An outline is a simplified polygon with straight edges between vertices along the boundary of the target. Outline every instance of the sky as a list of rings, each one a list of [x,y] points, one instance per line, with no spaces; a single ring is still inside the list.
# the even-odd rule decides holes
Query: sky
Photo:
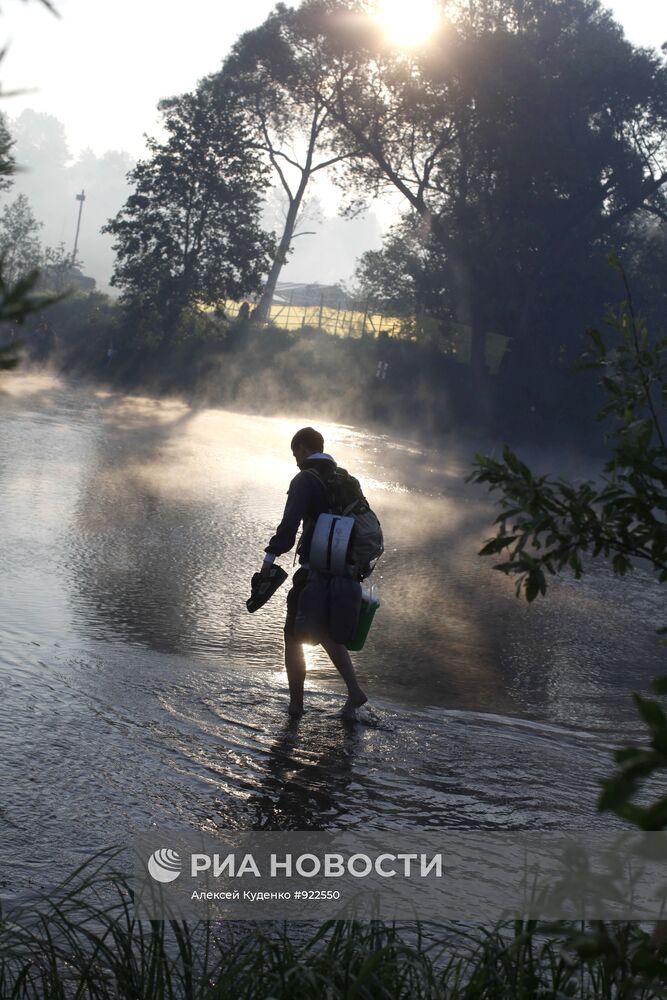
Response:
[[[8,47],[0,70],[3,91],[23,91],[3,99],[2,109],[13,120],[26,108],[55,116],[64,126],[68,145],[74,160],[87,147],[100,157],[109,151],[125,151],[134,161],[144,154],[144,133],[159,135],[156,106],[160,99],[190,90],[201,77],[217,69],[239,34],[261,23],[274,6],[274,0],[59,0],[51,0],[61,16],[56,18],[37,0],[4,0],[1,7],[0,42]],[[381,233],[395,217],[396,207],[390,203],[375,203],[372,212],[349,229],[335,216],[339,194],[334,186],[320,182],[315,190],[325,222],[314,254],[314,238],[301,239],[283,275],[286,280],[329,283],[351,276],[356,258],[365,250],[380,246]],[[635,44],[659,47],[667,38],[667,0],[607,0],[607,5]],[[43,213],[45,242],[53,244],[66,237],[73,225],[73,191],[68,191],[57,209]],[[98,251],[107,255],[94,273],[101,287],[106,287],[112,261],[110,238],[101,238],[97,224],[95,234],[84,229],[84,258],[91,264]],[[37,182],[37,178],[17,178],[16,190]],[[105,204],[106,218],[121,208]],[[405,0],[407,8],[413,9],[412,0]]]
[[[72,152],[89,146],[99,155],[110,149],[124,149],[136,158],[143,152],[143,133],[155,131],[157,100],[191,89],[200,77],[216,69],[240,33],[259,24],[274,6],[272,0],[191,0],[176,3],[172,0],[52,0],[61,15],[57,20],[36,0],[4,0],[0,27],[10,46],[2,66],[3,89],[31,88],[31,92],[5,100],[9,116],[16,116],[25,106],[56,115],[65,125]],[[667,39],[667,0],[608,0],[607,5],[624,27],[631,42],[658,47]]]
[[[7,100],[5,105],[10,116],[27,107],[53,114],[65,123],[72,151],[88,146],[99,154],[109,149],[124,149],[136,158],[143,151],[143,133],[154,131],[157,102],[162,98],[190,90],[200,77],[216,69],[240,33],[259,24],[274,5],[268,0],[189,0],[181,4],[170,0],[52,0],[61,16],[55,19],[37,0],[4,0],[0,26],[9,46],[2,68],[3,89],[31,88],[31,92]]]

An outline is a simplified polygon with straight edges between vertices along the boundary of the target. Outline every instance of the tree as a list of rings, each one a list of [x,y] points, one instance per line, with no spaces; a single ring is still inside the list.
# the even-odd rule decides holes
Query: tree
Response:
[[[60,236],[62,229],[63,206],[72,207],[71,219],[74,220],[73,190],[67,176],[70,155],[64,124],[51,114],[26,109],[11,122],[12,133],[15,139],[14,155],[20,170],[16,178],[16,189],[27,196],[38,218]]]
[[[374,306],[382,312],[414,316],[426,313],[444,318],[451,318],[453,305],[450,286],[443,280],[444,266],[440,245],[434,238],[431,230],[415,212],[408,212],[388,230],[381,250],[364,252],[358,263],[356,275],[364,293],[369,295]]]
[[[247,124],[236,103],[208,78],[192,93],[160,102],[167,137],[163,143],[148,139],[149,158],[138,163],[128,176],[135,189],[117,216],[104,229],[115,237],[116,265],[111,283],[122,289],[122,301],[141,317],[156,317],[162,325],[164,338],[169,340],[177,330],[185,309],[214,305],[227,298],[242,298],[258,288],[267,266],[273,240],[258,226],[261,198],[267,175],[250,140]]]
[[[43,225],[36,220],[26,196],[21,193],[13,202],[5,206],[0,217],[0,259],[2,263],[3,278],[11,284],[25,278],[39,267],[42,255],[42,249],[38,235]]]
[[[43,255],[43,262],[40,277],[39,286],[60,295],[70,288],[70,280],[72,273],[72,255],[66,248],[64,243],[60,242],[56,247],[45,247]]]
[[[365,17],[369,4],[340,4],[357,15],[357,30],[349,30],[349,19],[322,18],[321,30],[331,47],[347,57],[347,72],[333,98],[323,97],[333,120],[339,124],[338,145],[357,154],[349,163],[346,182],[360,192],[396,188],[428,227],[441,248],[442,274],[434,280],[449,284],[457,319],[472,326],[472,367],[482,373],[486,332],[491,329],[516,339],[515,361],[525,370],[545,370],[572,353],[571,331],[580,327],[568,290],[574,282],[588,291],[579,313],[607,290],[604,251],[622,232],[622,227],[639,211],[662,212],[667,171],[664,128],[667,122],[667,72],[660,56],[633,48],[597,0],[566,0],[552,5],[538,0],[492,0],[476,3],[461,2],[447,6],[450,13],[430,43],[412,52],[391,49]]]
[[[611,452],[598,480],[575,484],[565,480],[536,475],[506,446],[501,461],[478,455],[471,479],[501,493],[497,535],[480,550],[483,556],[505,555],[494,568],[517,579],[517,592],[531,601],[547,592],[547,577],[567,569],[579,579],[585,572],[584,556],[607,559],[619,577],[633,570],[638,559],[653,569],[661,583],[667,582],[667,441],[663,424],[667,400],[667,337],[651,338],[641,317],[636,313],[626,281],[626,302],[608,318],[616,337],[609,343],[597,329],[589,332],[590,348],[583,365],[598,370],[607,399],[600,418],[612,420],[610,434]],[[635,695],[636,705],[649,730],[650,747],[626,747],[615,754],[619,770],[605,783],[599,805],[648,830],[667,829],[667,795],[647,806],[633,802],[642,785],[655,771],[667,769],[667,717],[658,702]],[[654,681],[656,692],[667,694],[667,676]]]
[[[626,228],[623,254],[626,268],[630,278],[636,300],[642,302],[642,310],[649,328],[656,330],[664,328],[664,319],[667,314],[667,286],[664,277],[667,272],[667,222],[646,211],[637,215]]]
[[[307,188],[315,174],[338,163],[349,154],[334,152],[331,147],[329,107],[339,81],[324,49],[319,45],[311,30],[309,4],[293,11],[280,2],[262,26],[241,36],[225,63],[219,79],[223,88],[232,86],[245,107],[255,146],[262,150],[275,173],[287,205],[282,233],[255,314],[261,322],[267,319],[280,273],[288,258],[294,240],[299,234],[296,230]],[[332,4],[318,1],[316,7],[324,9]]]
[[[8,129],[6,117],[0,112],[0,193],[10,189],[13,183],[13,178],[15,171],[15,160],[13,152],[14,141]]]
[[[7,191],[12,186],[15,163],[12,153],[13,141],[7,127],[5,116],[0,114],[0,191]],[[18,363],[18,357],[13,344],[8,345],[0,345],[0,370],[10,370],[16,367]],[[0,270],[0,295],[4,290],[4,285]]]
[[[49,302],[33,295],[39,275],[35,269],[12,284],[8,281],[0,256],[0,321],[22,323],[26,317],[42,308]],[[15,168],[15,162],[12,150],[13,142],[6,125],[5,117],[0,115],[0,191],[10,189]],[[7,345],[0,345],[0,371],[16,367],[18,360],[14,343]],[[43,6],[55,13],[49,0],[40,0]],[[0,52],[0,61],[4,51]]]
[[[425,316],[437,316],[441,322],[452,317],[451,291],[445,282],[436,282],[436,276],[442,276],[442,260],[437,261],[438,247],[416,213],[408,213],[386,233],[382,249],[365,252],[358,262],[355,275],[359,290],[359,296],[368,302],[372,309],[384,314],[403,317],[405,330],[414,333],[418,328],[418,320]]]
[[[74,159],[68,148],[63,124],[51,115],[25,110],[11,123],[17,140],[13,152],[20,169],[14,180],[14,191],[26,194],[38,218],[44,223],[43,241],[54,247],[63,239],[63,217],[67,226],[67,241],[71,253],[79,205],[75,197],[85,188],[86,198],[82,225],[83,253],[86,263],[86,270],[96,278],[99,286],[107,286],[114,264],[111,236],[100,234],[101,227],[117,213],[130,194],[127,175],[137,160],[123,151],[107,151],[98,155],[86,147]]]

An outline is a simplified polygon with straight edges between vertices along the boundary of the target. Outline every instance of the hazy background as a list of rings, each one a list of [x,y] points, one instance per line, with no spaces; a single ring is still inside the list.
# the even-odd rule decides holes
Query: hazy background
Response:
[[[1,72],[6,95],[3,106],[16,139],[15,156],[23,168],[6,200],[22,192],[28,196],[37,218],[43,222],[42,243],[53,246],[61,242],[72,248],[78,207],[74,194],[86,190],[79,249],[85,272],[93,276],[104,291],[114,263],[110,237],[99,234],[100,226],[116,213],[128,195],[125,174],[145,151],[144,134],[159,135],[156,106],[160,99],[190,90],[201,77],[216,70],[240,33],[260,24],[275,4],[266,0],[248,0],[242,5],[193,0],[187,5],[165,4],[157,0],[103,2],[87,0],[55,0],[61,17],[55,18],[39,5],[10,0],[3,8],[3,26],[8,49]],[[314,182],[311,204],[302,228],[310,233],[297,238],[294,252],[281,277],[285,281],[331,283],[351,277],[357,257],[366,250],[378,248],[396,209],[390,202],[376,202],[366,214],[349,221],[337,216],[338,191],[322,177]],[[613,0],[606,4],[633,43],[658,48],[667,38],[667,4],[662,0]],[[266,223],[279,226],[280,205],[273,199],[267,207]]]

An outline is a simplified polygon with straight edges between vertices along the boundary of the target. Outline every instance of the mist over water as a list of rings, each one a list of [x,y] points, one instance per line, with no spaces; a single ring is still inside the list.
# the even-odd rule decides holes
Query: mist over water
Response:
[[[487,494],[464,484],[474,449],[460,443],[440,452],[352,427],[321,423],[314,412],[289,421],[78,388],[43,376],[13,375],[3,381],[0,397],[3,447],[0,456],[0,641],[0,783],[0,830],[7,891],[46,884],[77,859],[148,828],[259,829],[609,826],[612,820],[594,813],[598,782],[611,768],[609,749],[637,727],[628,691],[643,688],[660,668],[660,648],[653,632],[663,613],[659,586],[641,570],[622,583],[598,565],[584,581],[554,581],[546,600],[530,606],[516,600],[513,585],[476,555],[496,516]],[[319,649],[308,649],[307,712],[300,724],[289,723],[281,653],[286,586],[253,617],[244,609],[250,578],[280,517],[294,467],[288,441],[303,422],[321,427],[327,451],[359,478],[384,527],[387,551],[374,575],[383,601],[366,648],[354,659],[372,702],[361,724],[345,724],[334,715],[343,702],[343,684]]]

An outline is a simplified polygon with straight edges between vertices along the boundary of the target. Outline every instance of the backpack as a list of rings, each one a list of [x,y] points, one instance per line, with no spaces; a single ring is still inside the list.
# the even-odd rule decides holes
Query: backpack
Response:
[[[329,513],[354,518],[355,524],[349,551],[350,557],[359,578],[364,579],[370,575],[377,560],[384,552],[383,535],[379,520],[371,508],[363,494],[359,482],[344,469],[338,467],[326,477],[313,469],[304,470],[318,479],[325,486]]]

